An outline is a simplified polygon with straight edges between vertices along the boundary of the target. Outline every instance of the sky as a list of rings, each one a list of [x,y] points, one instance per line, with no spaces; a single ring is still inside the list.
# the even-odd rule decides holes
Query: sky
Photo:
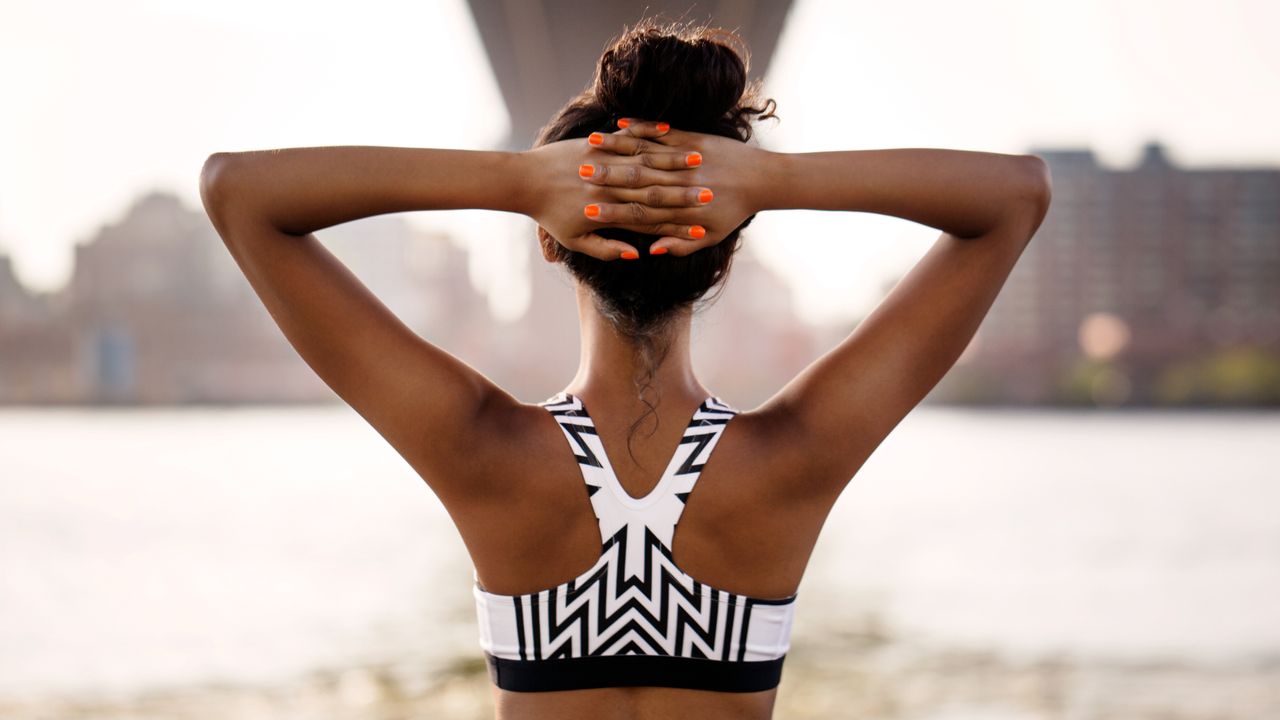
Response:
[[[488,149],[503,144],[510,122],[464,0],[375,0],[354,4],[260,0],[117,0],[111,3],[4,0],[0,23],[0,251],[11,255],[20,280],[34,289],[53,290],[69,278],[74,244],[89,240],[101,225],[118,219],[137,196],[154,189],[174,191],[197,209],[199,167],[212,151],[351,144]],[[1068,2],[1001,0],[903,3],[795,0],[765,85],[783,120],[763,125],[758,138],[769,149],[790,152],[906,147],[937,147],[1019,153],[1037,148],[1092,147],[1104,163],[1122,167],[1135,161],[1144,141],[1161,141],[1176,164],[1280,164],[1280,45],[1269,41],[1280,21],[1280,3],[1257,1],[1072,0]],[[865,214],[790,211],[759,215],[743,242],[792,285],[800,312],[811,321],[843,321],[864,314],[937,237],[937,231],[897,219]],[[522,313],[527,293],[519,244],[534,241],[527,218],[483,211],[410,213],[411,223],[446,231],[472,250],[472,278],[505,318]]]

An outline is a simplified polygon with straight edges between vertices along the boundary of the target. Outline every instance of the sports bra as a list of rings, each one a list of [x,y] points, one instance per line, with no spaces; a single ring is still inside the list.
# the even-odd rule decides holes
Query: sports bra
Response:
[[[619,483],[583,401],[565,391],[541,403],[558,422],[578,462],[600,531],[602,552],[593,566],[573,579],[552,588],[521,595],[498,595],[482,589],[477,575],[473,586],[482,647],[493,683],[504,690],[527,692],[627,686],[656,686],[750,693],[777,687],[790,640],[796,597],[765,599],[736,594],[701,583],[673,563],[671,546],[675,527],[704,466],[727,424],[739,411],[710,395],[694,413],[675,452],[657,485],[645,497],[632,497]]]

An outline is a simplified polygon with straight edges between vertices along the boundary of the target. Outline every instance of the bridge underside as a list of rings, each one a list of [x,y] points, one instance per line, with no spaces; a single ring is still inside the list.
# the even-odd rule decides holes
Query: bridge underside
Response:
[[[598,57],[609,41],[642,18],[660,14],[671,20],[704,21],[739,32],[751,49],[750,78],[764,77],[791,4],[791,0],[715,0],[704,3],[655,0],[605,0],[587,3],[576,0],[467,0],[511,118],[512,130],[506,147],[513,150],[529,148],[539,130],[566,101],[584,89],[592,81]]]

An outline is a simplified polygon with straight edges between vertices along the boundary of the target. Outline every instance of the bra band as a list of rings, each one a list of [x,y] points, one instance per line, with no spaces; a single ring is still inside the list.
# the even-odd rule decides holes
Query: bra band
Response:
[[[533,661],[525,661],[500,658],[485,652],[490,678],[500,688],[511,691],[526,692],[621,687],[655,686],[692,689],[709,689],[724,692],[757,692],[771,689],[779,685],[784,657],[771,660],[730,662],[674,656],[620,655]]]

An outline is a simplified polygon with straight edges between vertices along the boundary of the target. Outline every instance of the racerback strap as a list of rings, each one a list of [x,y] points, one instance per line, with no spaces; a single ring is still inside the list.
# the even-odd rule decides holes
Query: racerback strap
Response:
[[[562,392],[540,404],[556,418],[577,459],[600,530],[602,547],[607,549],[614,542],[625,542],[625,578],[644,574],[646,546],[656,541],[670,553],[674,531],[689,496],[728,422],[738,411],[714,396],[708,397],[694,412],[674,453],[655,487],[643,497],[632,497],[622,486],[613,470],[593,421],[579,397]]]

